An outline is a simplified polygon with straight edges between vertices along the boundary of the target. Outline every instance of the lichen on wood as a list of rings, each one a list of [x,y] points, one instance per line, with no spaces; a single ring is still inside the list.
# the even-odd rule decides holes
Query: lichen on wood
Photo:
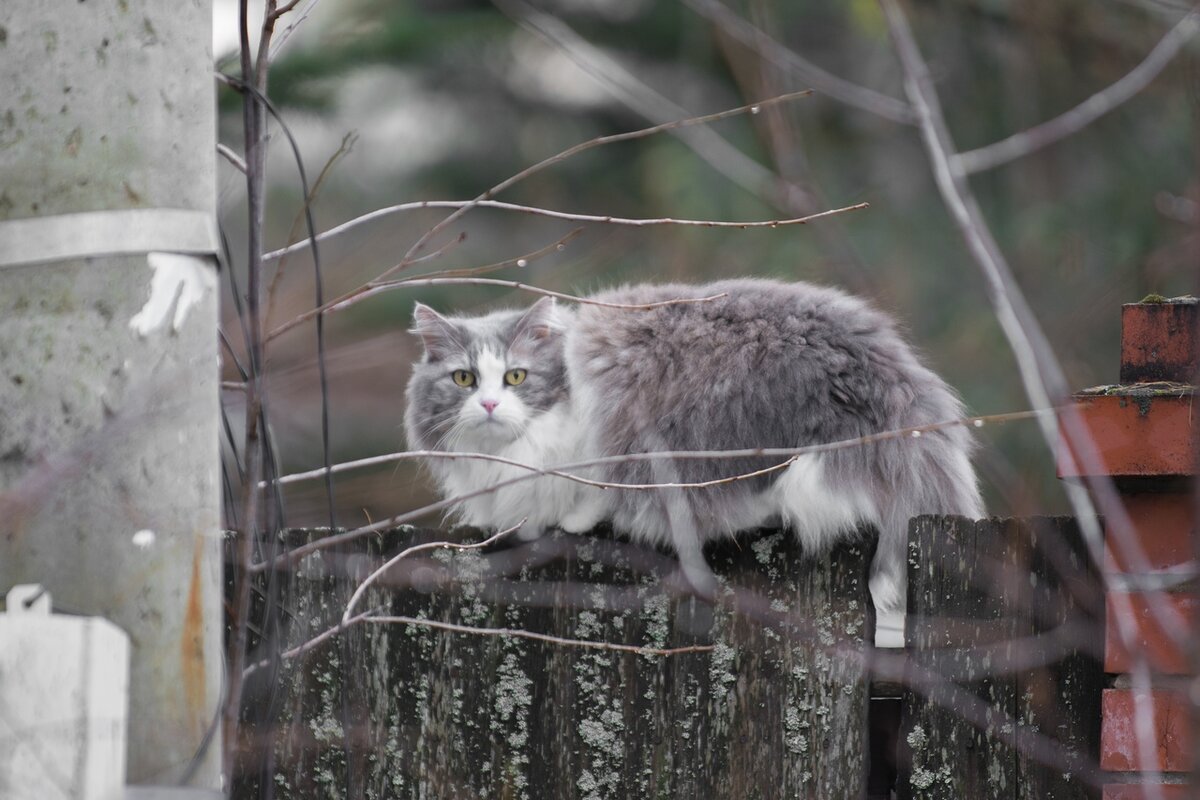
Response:
[[[1096,574],[1089,562],[1075,520],[1065,517],[970,520],[958,517],[924,516],[911,521],[909,541],[909,591],[906,645],[916,670],[939,680],[906,690],[901,721],[901,778],[897,795],[912,800],[1015,798],[1068,800],[1099,797],[1098,787],[1078,778],[1080,771],[1095,770],[1099,738],[1099,700],[1104,678],[1101,665],[1076,645],[1051,651],[1058,643],[1035,638],[1039,632],[1075,629],[1074,642],[1100,639],[1100,624],[1088,608],[1098,600]],[[982,701],[983,715],[967,713],[965,697]],[[1034,666],[1014,669],[1004,663],[1014,658]]]
[[[348,787],[367,798],[675,798],[858,797],[865,783],[867,688],[864,649],[873,637],[873,610],[868,597],[869,539],[806,559],[792,537],[766,531],[706,552],[719,588],[706,598],[689,591],[672,556],[622,543],[603,530],[585,538],[561,534],[484,552],[438,550],[402,561],[367,591],[360,608],[473,626],[532,630],[565,638],[671,648],[703,643],[712,649],[668,656],[573,647],[512,637],[471,635],[403,625],[358,624],[329,643],[279,665],[276,681],[278,720],[255,731],[252,738],[270,749],[276,798],[344,797]],[[440,531],[406,528],[362,541],[358,548],[311,554],[288,573],[274,575],[280,605],[290,620],[281,649],[294,646],[336,623],[356,583],[391,553],[424,541],[483,537],[477,530]],[[304,545],[319,533],[290,532],[284,546]],[[266,763],[265,752],[246,751],[245,764]],[[265,777],[245,771],[241,781],[248,790]]]

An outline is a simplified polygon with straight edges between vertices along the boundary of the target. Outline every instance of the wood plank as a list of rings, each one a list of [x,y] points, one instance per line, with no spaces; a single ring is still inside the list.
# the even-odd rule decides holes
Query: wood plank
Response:
[[[269,775],[242,774],[241,785],[248,792],[270,779],[279,798],[341,797],[348,787],[363,797],[513,798],[694,797],[714,798],[859,797],[865,784],[868,695],[864,653],[873,637],[873,613],[866,586],[872,547],[859,543],[807,560],[789,535],[767,531],[705,553],[719,582],[716,594],[701,598],[685,588],[672,557],[612,540],[608,533],[585,537],[558,535],[485,553],[441,550],[404,560],[365,595],[361,607],[479,627],[521,628],[569,638],[663,647],[713,643],[712,651],[666,657],[569,647],[517,638],[451,633],[413,626],[359,624],[331,643],[282,664],[275,679],[278,724],[262,723],[249,740],[242,762],[273,761]],[[335,623],[356,582],[387,555],[416,542],[481,537],[475,530],[441,531],[405,528],[337,554],[317,553],[303,560],[293,572],[275,575],[280,604],[295,617],[284,639],[290,647]],[[289,547],[312,540],[313,532],[292,533]],[[260,686],[250,692],[266,703],[272,693]]]
[[[1096,659],[1080,650],[1080,643],[1100,641],[1101,629],[1093,613],[1102,606],[1094,571],[1085,557],[1078,529],[1071,518],[992,519],[976,521],[961,518],[928,516],[915,518],[910,528],[909,603],[906,637],[917,683],[928,678],[921,692],[907,691],[902,712],[900,797],[916,798],[1096,798],[1099,790],[1081,780],[1078,773],[1096,764],[1099,730],[1099,695],[1104,675]],[[1046,756],[1061,757],[1061,763],[1046,765]],[[1046,736],[1053,742],[1053,752],[1047,751]]]

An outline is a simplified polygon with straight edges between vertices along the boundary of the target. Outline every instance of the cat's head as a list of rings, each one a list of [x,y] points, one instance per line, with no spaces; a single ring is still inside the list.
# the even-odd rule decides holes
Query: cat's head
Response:
[[[425,354],[415,366],[408,386],[405,422],[411,448],[466,451],[489,451],[518,439],[532,421],[567,397],[562,341],[564,330],[563,317],[551,298],[543,298],[526,311],[503,311],[476,317],[447,317],[417,302],[411,332],[421,337]]]

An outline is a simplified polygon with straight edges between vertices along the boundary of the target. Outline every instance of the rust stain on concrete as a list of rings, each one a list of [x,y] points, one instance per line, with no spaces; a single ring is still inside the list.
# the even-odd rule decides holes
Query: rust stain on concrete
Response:
[[[182,677],[188,728],[198,735],[203,735],[206,718],[205,709],[206,693],[204,640],[205,624],[202,600],[202,580],[201,565],[203,557],[203,538],[197,534],[195,541],[191,578],[181,641]]]

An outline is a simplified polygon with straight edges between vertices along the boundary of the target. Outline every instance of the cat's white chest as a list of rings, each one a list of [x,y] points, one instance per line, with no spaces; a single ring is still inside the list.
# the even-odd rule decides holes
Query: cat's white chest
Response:
[[[465,436],[456,446],[458,451],[488,453],[515,463],[465,458],[451,461],[438,472],[445,497],[469,496],[456,506],[463,522],[484,527],[509,527],[526,519],[526,526],[537,529],[556,524],[577,506],[586,487],[576,482],[552,476],[528,477],[532,470],[516,464],[542,469],[585,459],[585,438],[573,407],[568,403],[562,403],[532,421],[521,437],[511,442],[499,445]],[[494,491],[484,491],[499,484],[507,484]]]

